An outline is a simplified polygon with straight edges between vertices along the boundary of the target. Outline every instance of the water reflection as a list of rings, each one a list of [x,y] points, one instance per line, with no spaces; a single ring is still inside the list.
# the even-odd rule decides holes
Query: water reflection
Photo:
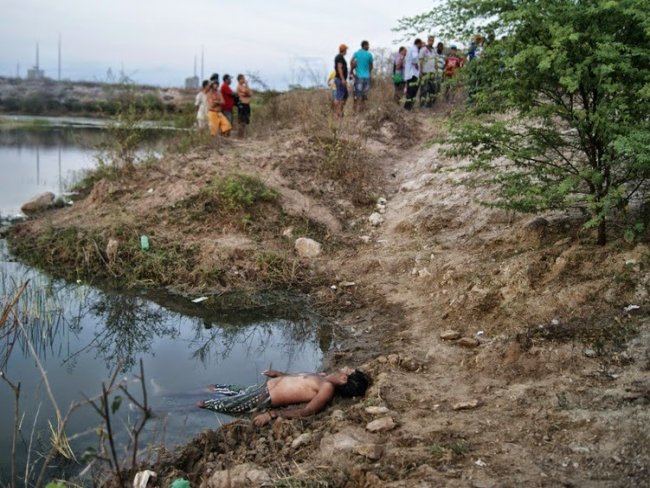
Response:
[[[269,367],[294,371],[318,370],[322,355],[319,345],[325,326],[316,316],[283,306],[277,311],[281,318],[275,318],[271,307],[248,314],[210,314],[205,309],[184,301],[186,309],[195,311],[192,317],[166,308],[139,293],[121,294],[92,287],[56,280],[7,259],[5,254],[0,260],[0,310],[12,299],[21,283],[30,280],[15,309],[48,374],[48,380],[62,411],[72,402],[95,395],[113,368],[121,363],[124,378],[133,377],[133,367],[142,357],[147,379],[147,388],[156,422],[148,428],[143,443],[148,444],[163,435],[168,447],[184,441],[206,428],[228,421],[227,417],[194,408],[196,401],[206,397],[205,385],[217,382],[253,384],[263,380],[262,371]],[[32,423],[47,437],[47,423],[54,415],[24,338],[7,324],[0,333],[0,367],[14,381],[22,382],[21,404],[24,408],[23,435],[27,439]],[[98,425],[99,419],[90,408],[82,408],[72,417],[68,433],[83,432]],[[8,387],[0,383],[0,412],[13,412],[13,397]],[[9,421],[0,424],[0,452],[10,452],[11,426]],[[73,447],[78,454],[95,442],[91,434],[73,441]],[[0,480],[6,479],[9,459],[0,459]],[[134,413],[126,405],[117,415],[125,423]],[[128,435],[124,431],[117,436],[124,446],[129,442]],[[4,254],[0,240],[0,258]],[[24,446],[21,455],[24,463]]]

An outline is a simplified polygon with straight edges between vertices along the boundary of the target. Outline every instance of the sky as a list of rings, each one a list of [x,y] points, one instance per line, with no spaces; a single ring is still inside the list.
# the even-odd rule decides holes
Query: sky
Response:
[[[431,10],[434,0],[241,0],[237,1],[201,0],[0,0],[0,76],[16,76],[18,63],[20,76],[25,78],[27,69],[35,64],[35,45],[39,42],[40,66],[48,77],[57,79],[57,42],[60,34],[62,45],[62,79],[105,81],[109,67],[115,75],[123,68],[125,74],[136,82],[164,86],[182,86],[185,78],[193,75],[195,55],[197,60],[197,74],[201,76],[201,48],[204,52],[204,78],[214,72],[232,74],[255,72],[272,88],[282,89],[294,83],[308,84],[309,73],[328,72],[341,42],[350,45],[349,56],[358,48],[361,40],[367,39],[372,47],[396,49],[395,42],[401,35],[391,31],[400,17],[413,15]]]

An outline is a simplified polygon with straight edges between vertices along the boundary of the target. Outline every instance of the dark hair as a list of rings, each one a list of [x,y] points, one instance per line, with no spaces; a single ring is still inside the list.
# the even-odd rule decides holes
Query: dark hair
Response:
[[[209,84],[210,83],[209,80],[203,80],[202,85],[203,88],[207,87]]]
[[[344,397],[363,396],[365,393],[370,383],[370,379],[368,375],[355,368],[354,372],[349,375],[346,384],[335,386],[335,392]]]
[[[422,40],[420,38],[416,38],[414,42],[414,45],[422,44]]]
[[[400,46],[398,50],[398,51],[400,54],[403,50],[406,51],[406,47],[402,46]]]
[[[231,76],[228,74],[224,74],[223,76],[223,80],[224,82],[228,80],[231,80]]]
[[[219,79],[219,75],[217,73],[213,73],[210,78],[210,81],[216,81],[214,80],[218,81]]]
[[[245,75],[241,74],[238,74],[237,77],[237,81],[239,81],[243,78],[244,78]]]
[[[367,40],[363,40],[361,43],[361,48],[368,47],[369,47],[369,42]]]

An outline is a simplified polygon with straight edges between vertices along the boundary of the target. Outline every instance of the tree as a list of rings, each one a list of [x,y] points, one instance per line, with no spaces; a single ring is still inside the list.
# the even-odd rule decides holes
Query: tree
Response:
[[[646,195],[650,173],[650,10],[645,0],[448,0],[442,6],[419,16],[401,19],[398,30],[419,32],[446,25],[445,33],[455,36],[481,32],[490,39],[480,59],[469,64],[468,77],[472,84],[471,118],[466,118],[453,129],[451,142],[454,154],[469,157],[473,168],[491,171],[501,190],[497,205],[523,211],[576,207],[583,209],[589,217],[586,227],[596,227],[598,244],[606,244],[607,223],[615,211]]]

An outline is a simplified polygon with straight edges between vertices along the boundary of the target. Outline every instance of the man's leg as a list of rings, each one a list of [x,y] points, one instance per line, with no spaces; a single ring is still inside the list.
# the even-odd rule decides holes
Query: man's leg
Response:
[[[408,110],[412,110],[415,101],[419,86],[419,82],[418,77],[414,76],[407,81],[406,90],[406,98],[404,108]]]

